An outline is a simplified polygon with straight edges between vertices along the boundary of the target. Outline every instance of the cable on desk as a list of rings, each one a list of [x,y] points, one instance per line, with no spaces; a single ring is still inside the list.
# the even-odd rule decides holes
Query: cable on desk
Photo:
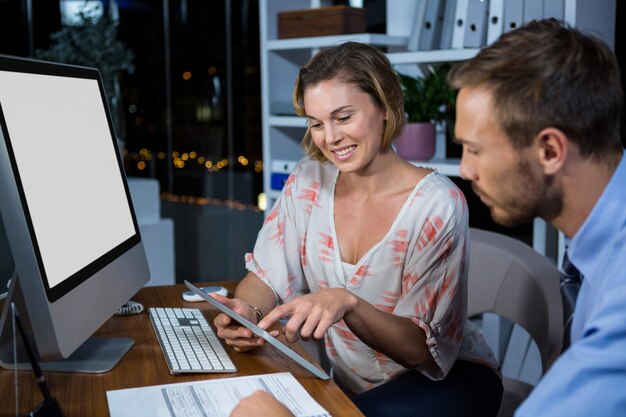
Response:
[[[143,305],[135,301],[129,300],[116,311],[115,315],[122,316],[132,315],[141,313],[144,309]]]

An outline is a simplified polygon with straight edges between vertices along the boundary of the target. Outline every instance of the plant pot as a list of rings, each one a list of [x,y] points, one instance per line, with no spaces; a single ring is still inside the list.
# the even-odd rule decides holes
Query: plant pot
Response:
[[[396,139],[395,144],[397,154],[404,159],[414,161],[424,161],[429,160],[435,155],[435,146],[436,132],[435,125],[431,123],[408,123],[405,127],[401,135]]]

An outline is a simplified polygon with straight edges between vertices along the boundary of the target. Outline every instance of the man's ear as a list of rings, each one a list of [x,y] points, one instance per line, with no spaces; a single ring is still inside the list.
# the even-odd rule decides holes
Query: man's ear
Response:
[[[553,175],[559,171],[563,166],[566,160],[569,149],[569,141],[564,132],[559,129],[553,127],[549,127],[541,130],[536,137],[537,144],[538,160],[543,169],[545,175]]]

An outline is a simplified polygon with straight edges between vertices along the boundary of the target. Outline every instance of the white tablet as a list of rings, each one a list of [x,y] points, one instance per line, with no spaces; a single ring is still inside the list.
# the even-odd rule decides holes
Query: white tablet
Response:
[[[266,331],[231,309],[214,298],[208,295],[190,282],[185,280],[185,284],[188,288],[222,312],[226,314],[253,332],[257,336],[262,338],[309,371],[322,380],[328,380],[329,376],[310,362],[293,350]]]

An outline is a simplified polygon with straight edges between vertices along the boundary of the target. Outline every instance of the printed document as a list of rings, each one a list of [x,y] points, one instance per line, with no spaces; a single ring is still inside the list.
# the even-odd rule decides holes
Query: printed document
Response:
[[[241,398],[251,395],[254,391],[262,390],[271,394],[284,405],[297,417],[330,417],[329,413],[314,400],[291,373],[274,373],[269,374],[217,379],[116,390],[107,392],[110,417],[228,417]]]

